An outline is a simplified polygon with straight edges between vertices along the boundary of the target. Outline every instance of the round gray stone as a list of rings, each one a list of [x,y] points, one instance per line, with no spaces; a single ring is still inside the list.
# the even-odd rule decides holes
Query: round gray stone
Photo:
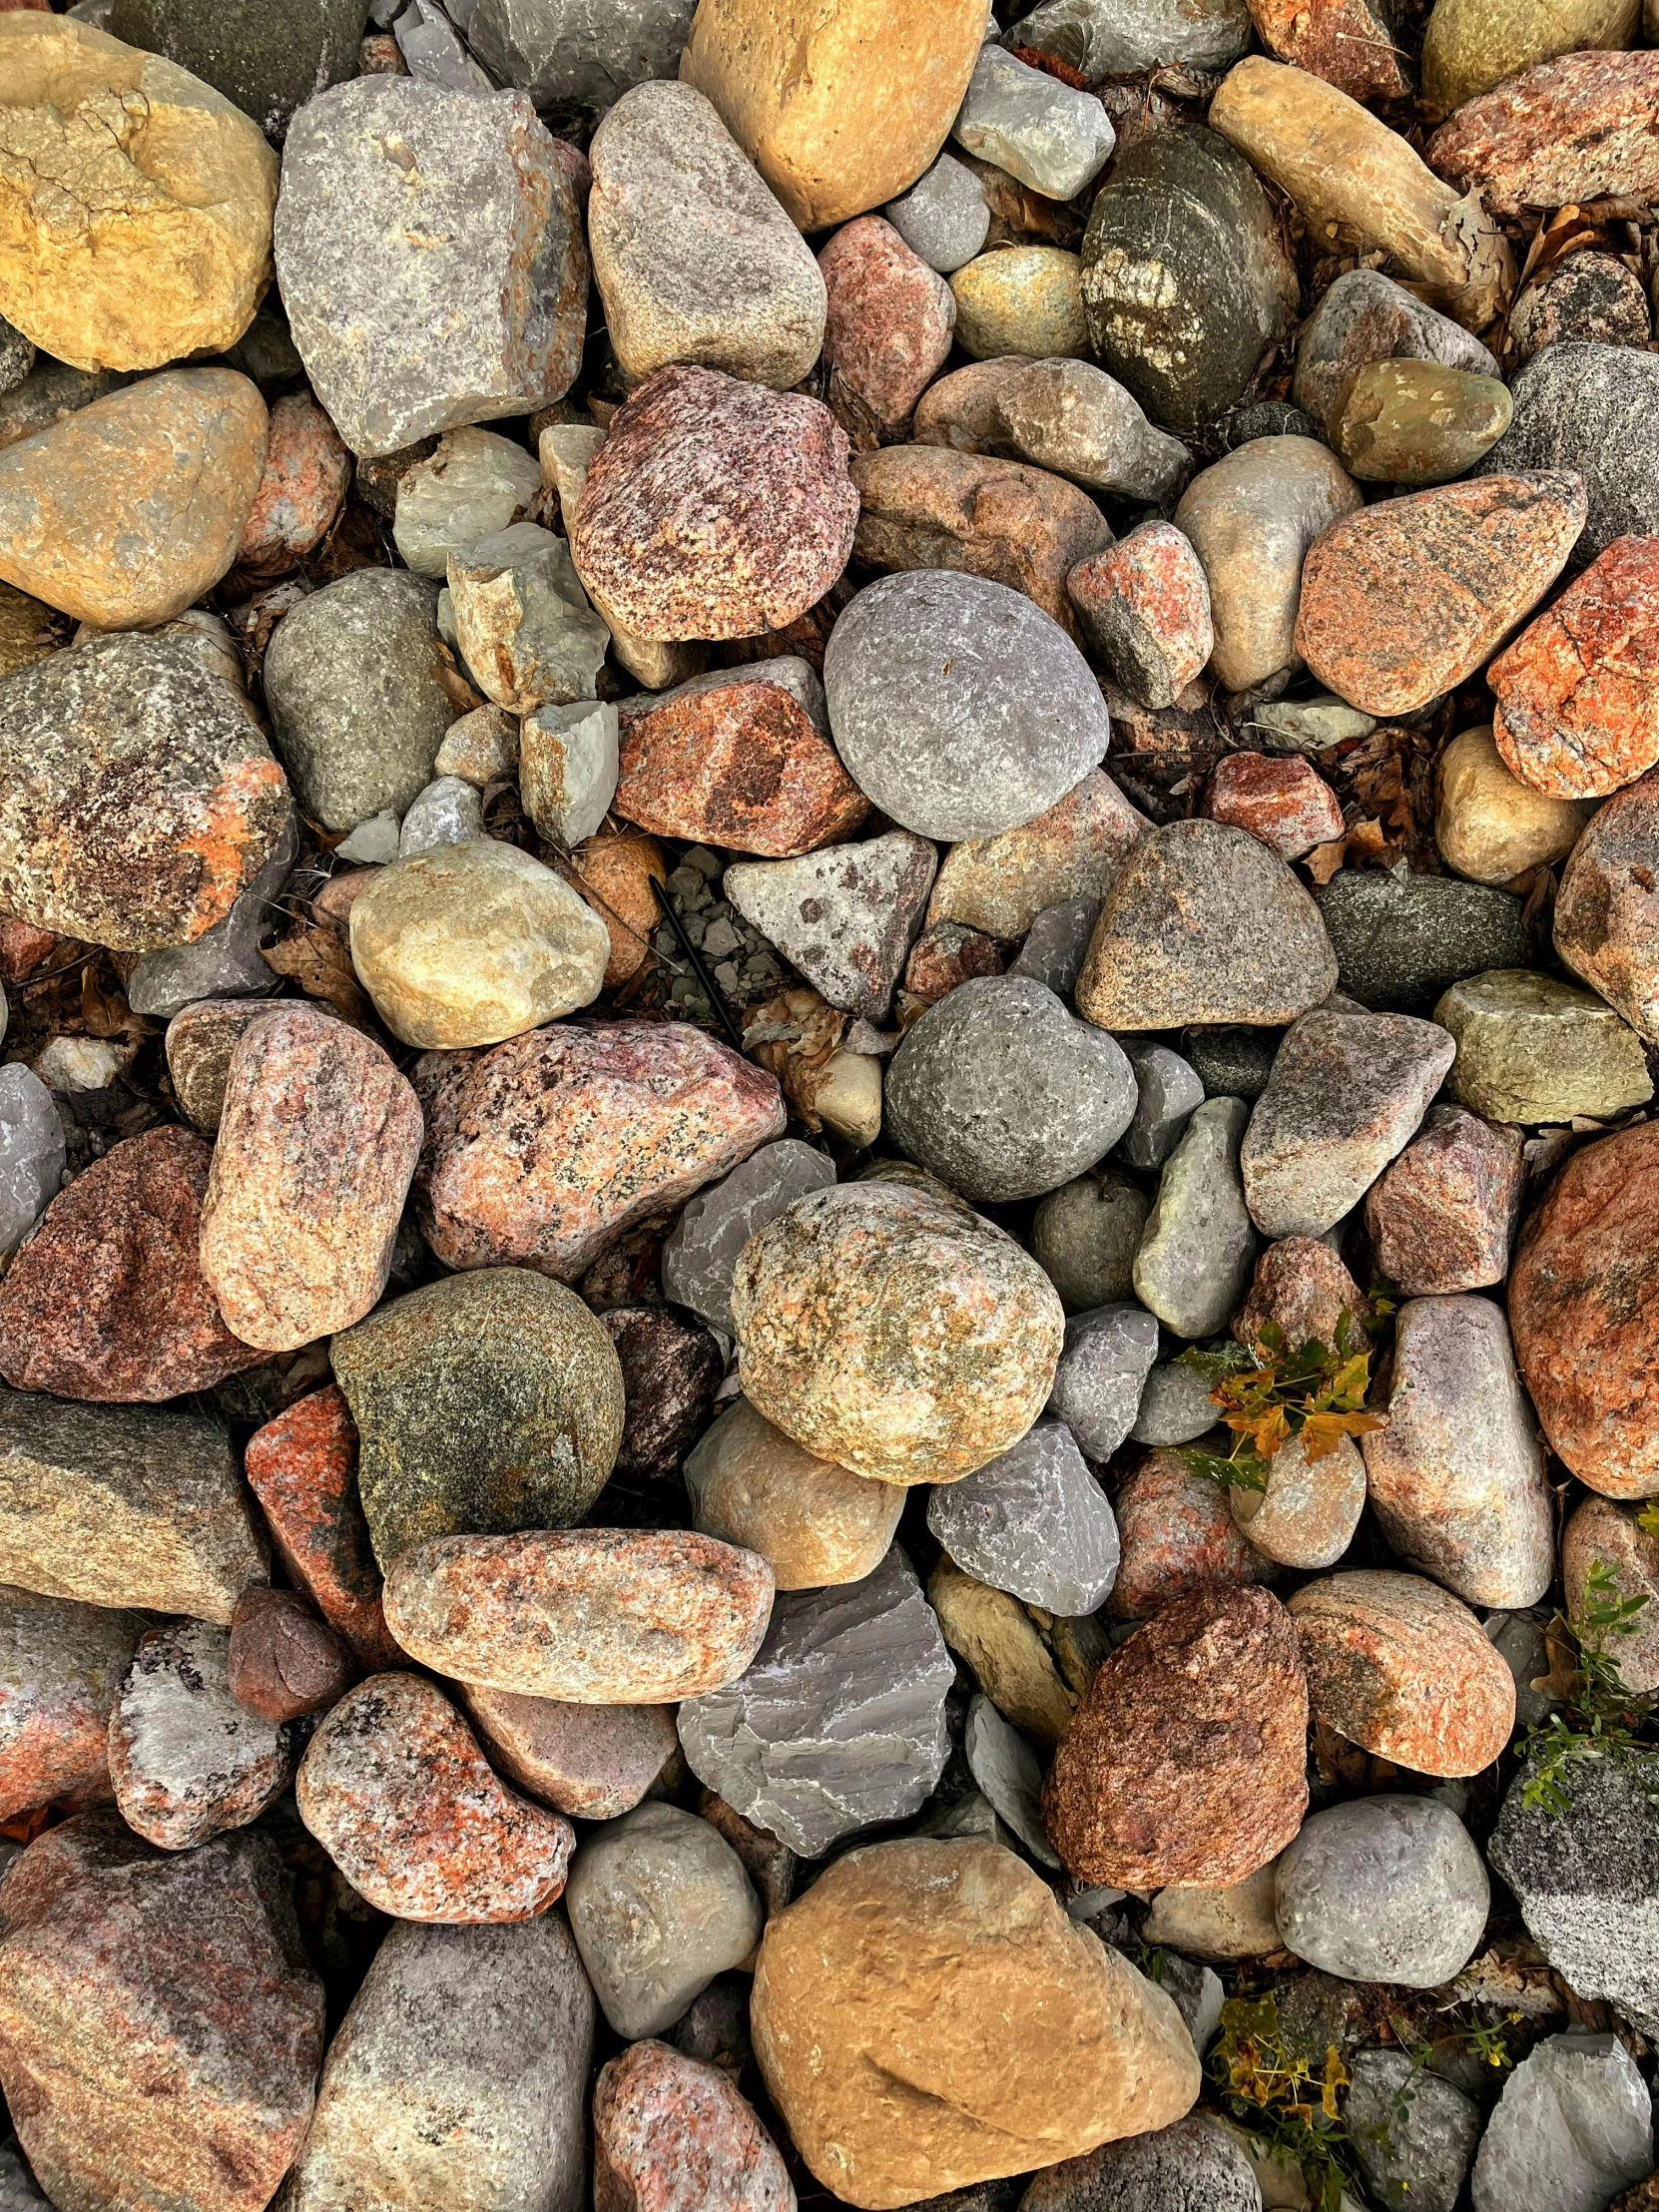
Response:
[[[1454,1813],[1429,1799],[1389,1795],[1353,1800],[1312,1815],[1278,1862],[1275,1915],[1286,1945],[1311,1964],[1345,1979],[1436,1988],[1463,1968],[1479,1943],[1490,1904],[1489,1884],[1479,1851]]]
[[[1132,1298],[1133,1265],[1151,1206],[1149,1196],[1127,1177],[1109,1170],[1076,1178],[1047,1195],[1035,1210],[1030,1247],[1069,1311],[1083,1311]]]
[[[1149,1373],[1130,1436],[1132,1440],[1156,1448],[1174,1447],[1194,1441],[1217,1423],[1217,1407],[1211,1395],[1211,1379],[1175,1360],[1153,1368]]]
[[[1421,2067],[1400,2050],[1365,2049],[1349,2060],[1350,2084],[1343,2121],[1371,2194],[1386,2212],[1455,2212],[1461,2186],[1482,2130],[1480,2108],[1460,2089]]]
[[[947,276],[973,259],[983,248],[991,216],[982,186],[972,172],[948,153],[943,153],[906,193],[885,208],[885,216],[912,252],[938,273]]]
[[[1194,2113],[1169,2127],[1108,2143],[1082,2156],[1039,2171],[1021,2201],[1020,2212],[1261,2212],[1264,2200],[1251,2163],[1240,2140],[1210,2114]]]
[[[1372,1009],[1426,1014],[1451,984],[1487,970],[1526,967],[1533,958],[1519,899],[1497,888],[1428,874],[1345,869],[1314,894],[1338,961],[1340,990]]]
[[[1495,475],[1558,467],[1575,470],[1583,477],[1589,516],[1571,557],[1576,566],[1594,560],[1616,537],[1659,534],[1659,355],[1629,346],[1583,342],[1564,342],[1547,346],[1520,369],[1512,381],[1513,415],[1509,429],[1488,452],[1476,474]]]
[[[927,1525],[954,1563],[977,1580],[1061,1616],[1092,1614],[1101,1606],[1115,1581],[1120,1555],[1118,1528],[1110,1503],[1086,1464],[1071,1431],[1058,1419],[1044,1416],[1014,1446],[958,1482],[933,1487],[928,1498]]]
[[[1066,1426],[1081,1449],[1096,1461],[1107,1461],[1126,1438],[1135,1420],[1146,1379],[1157,1356],[1160,1338],[1157,1322],[1149,1312],[1134,1304],[1115,1304],[1073,1317],[1067,1322],[1064,1345],[1049,1402],[1049,1410]]]

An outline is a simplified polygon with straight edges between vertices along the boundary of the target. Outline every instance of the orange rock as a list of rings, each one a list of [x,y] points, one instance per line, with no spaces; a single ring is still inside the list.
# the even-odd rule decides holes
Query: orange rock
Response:
[[[1142,705],[1156,710],[1174,705],[1181,691],[1201,673],[1216,646],[1211,599],[1204,567],[1190,540],[1171,523],[1156,521],[1142,524],[1118,544],[1084,559],[1067,576],[1067,593],[1091,642],[1106,658],[1116,680]]]
[[[1492,731],[1504,763],[1523,784],[1557,799],[1604,797],[1634,782],[1659,760],[1659,538],[1624,536],[1616,539],[1492,664],[1487,676],[1498,702]]]
[[[660,907],[652,882],[666,882],[667,863],[661,846],[654,837],[632,832],[594,835],[581,845],[571,861],[577,886],[605,923],[611,940],[603,987],[611,990],[628,980],[651,957],[653,936],[660,921]]]
[[[1280,60],[1292,63],[1329,82],[1359,102],[1398,99],[1412,90],[1386,13],[1372,0],[1250,0],[1251,14],[1264,45]]]
[[[278,397],[270,410],[270,430],[265,467],[236,559],[253,580],[267,581],[291,571],[322,542],[338,513],[350,481],[353,460],[326,414],[306,392]]]
[[[1146,1451],[1120,1485],[1115,1500],[1121,1548],[1120,1568],[1108,1602],[1110,1611],[1119,1618],[1144,1619],[1208,1584],[1246,1585],[1272,1582],[1280,1569],[1251,1543],[1234,1518],[1225,1488],[1188,1468],[1176,1449]]]
[[[974,977],[1002,974],[1005,965],[1003,953],[994,940],[986,934],[951,920],[927,927],[916,940],[907,955],[902,984],[902,996],[922,1007],[938,1001],[961,983]]]
[[[1563,874],[1555,908],[1554,943],[1565,964],[1594,988],[1650,1045],[1659,1041],[1659,882],[1654,864],[1659,853],[1659,775],[1648,774],[1597,809],[1581,834]]]
[[[1337,795],[1304,757],[1277,759],[1256,752],[1225,755],[1211,775],[1206,810],[1212,819],[1245,829],[1285,860],[1293,860],[1343,834],[1343,810]]]
[[[1588,51],[1561,54],[1525,70],[1462,104],[1429,142],[1426,159],[1439,175],[1479,195],[1486,208],[1511,217],[1528,208],[1554,209],[1611,195],[1651,198],[1659,194],[1659,53]]]
[[[873,214],[849,223],[835,233],[817,257],[829,295],[824,355],[849,390],[889,430],[903,424],[949,353],[956,312],[955,299],[946,281],[913,252],[890,223]]]

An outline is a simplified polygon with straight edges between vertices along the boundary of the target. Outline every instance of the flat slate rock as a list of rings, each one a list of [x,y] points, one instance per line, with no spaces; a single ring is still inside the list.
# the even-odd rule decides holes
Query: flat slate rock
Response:
[[[1068,1616],[1094,1613],[1108,1596],[1119,1562],[1116,1516],[1066,1426],[1045,1415],[1012,1448],[960,1481],[932,1489],[927,1508],[928,1527],[957,1566],[978,1580],[1053,1613]]]
[[[762,1146],[726,1176],[696,1194],[685,1207],[663,1247],[662,1284],[668,1299],[691,1309],[729,1337],[737,1334],[730,1301],[734,1271],[745,1244],[798,1197],[835,1182],[834,1163],[826,1152],[795,1138],[783,1138]]]

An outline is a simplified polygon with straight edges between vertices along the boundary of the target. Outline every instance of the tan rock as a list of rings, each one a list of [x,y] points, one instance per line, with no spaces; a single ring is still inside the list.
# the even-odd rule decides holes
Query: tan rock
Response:
[[[1022,827],[996,835],[960,841],[949,847],[934,884],[927,913],[928,925],[953,921],[1001,939],[1021,938],[1042,909],[1074,899],[1103,897],[1124,857],[1151,826],[1101,769],[1090,770],[1060,802]]]
[[[918,401],[911,428],[914,443],[945,446],[963,452],[993,451],[1004,442],[997,407],[1003,389],[1030,366],[1029,358],[1021,354],[975,361],[936,380]]]
[[[771,1564],[779,1589],[794,1590],[858,1581],[875,1569],[892,1539],[905,1501],[903,1487],[854,1474],[802,1448],[741,1397],[688,1454],[683,1470],[697,1531],[760,1555]]]
[[[649,834],[629,830],[614,834],[599,834],[587,840],[574,855],[571,864],[578,888],[606,925],[611,945],[602,986],[611,990],[632,977],[651,955],[653,934],[659,923],[660,907],[653,883],[666,882],[668,866],[661,844]]]
[[[1458,873],[1480,883],[1501,884],[1525,870],[1562,859],[1571,851],[1592,810],[1581,802],[1550,797],[1521,782],[1504,763],[1489,725],[1460,733],[1441,755],[1435,839],[1443,858]]]
[[[1054,247],[1020,246],[983,254],[953,274],[949,280],[957,308],[955,339],[976,361],[1016,354],[1036,358],[1089,357],[1091,351],[1081,289],[1082,264],[1079,255]]]
[[[985,28],[984,0],[934,0],[924,9],[894,9],[880,0],[701,0],[681,62],[680,78],[707,95],[800,229],[811,232],[836,225],[895,198],[917,180],[944,144],[978,56]]]
[[[261,481],[267,450],[268,412],[255,384],[231,368],[173,370],[110,394],[0,453],[0,575],[49,605],[101,629],[143,629],[181,614],[223,577],[236,559]]]
[[[1266,1491],[1234,1485],[1230,1494],[1235,1519],[1258,1551],[1280,1564],[1306,1570],[1331,1567],[1346,1553],[1364,1510],[1367,1493],[1366,1466],[1354,1441],[1343,1435],[1332,1453],[1310,1461],[1300,1437],[1291,1438],[1272,1458]]]
[[[900,2207],[930,2193],[1055,2163],[1107,2141],[1168,2125],[1190,2108],[1200,2086],[1199,2062],[1171,1999],[1066,1916],[1042,1880],[1011,1853],[977,1839],[935,1841],[910,1838],[846,1854],[804,1897],[768,1924],[757,1970],[751,2020],[757,2055],[771,2094],[812,2172],[838,2197],[861,2208]]]
[[[1031,1618],[1018,1599],[966,1575],[944,1555],[929,1578],[926,1590],[947,1645],[972,1668],[988,1698],[1015,1726],[1044,1746],[1056,1745],[1071,1724],[1076,1699],[1061,1678]]]
[[[1639,0],[1436,0],[1424,39],[1422,57],[1424,98],[1444,114],[1504,81],[1557,54],[1597,49],[1625,49],[1637,42]]]
[[[1282,1948],[1275,1915],[1276,1859],[1239,1883],[1226,1886],[1168,1886],[1158,1893],[1143,1925],[1142,1936],[1146,1944],[1170,1946],[1190,1955],[1218,1960],[1256,1957]]]

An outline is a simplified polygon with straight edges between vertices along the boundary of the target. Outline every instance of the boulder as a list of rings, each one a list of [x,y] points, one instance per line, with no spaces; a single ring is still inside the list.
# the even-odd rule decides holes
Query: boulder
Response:
[[[1453,1811],[1431,1800],[1382,1794],[1335,1805],[1314,1814],[1280,1857],[1276,1876],[1276,1919],[1285,1946],[1321,1970],[1348,1980],[1432,1988],[1451,1981],[1479,1946],[1489,1910],[1490,1888],[1479,1851]]]
[[[210,86],[278,145],[295,110],[321,90],[357,73],[360,42],[370,11],[366,0],[286,0],[263,17],[228,20],[212,0],[118,0],[104,12],[111,36],[166,59]]]
[[[1483,475],[1567,469],[1581,476],[1589,515],[1574,551],[1577,562],[1591,561],[1621,536],[1649,536],[1659,529],[1659,436],[1654,407],[1659,390],[1659,362],[1652,353],[1620,344],[1564,342],[1537,353],[1512,379],[1513,416],[1510,428],[1482,464]]]
[[[1345,826],[1342,806],[1334,790],[1303,757],[1277,759],[1265,754],[1239,753],[1224,756],[1211,774],[1206,809],[1210,818],[1246,830],[1287,862],[1308,855],[1314,847],[1343,837]]]
[[[299,1398],[251,1436],[245,1454],[245,1475],[263,1510],[276,1549],[291,1581],[311,1598],[326,1620],[345,1638],[364,1666],[372,1670],[399,1664],[398,1650],[385,1629],[381,1605],[381,1575],[374,1557],[357,1484],[357,1433],[343,1392],[333,1383]]]
[[[833,846],[791,860],[734,865],[724,876],[725,893],[743,916],[765,935],[832,1006],[877,1023],[885,1019],[900,970],[921,919],[937,865],[936,849],[926,840],[900,830],[857,844]]]
[[[1433,829],[1441,856],[1456,872],[1481,884],[1500,884],[1534,867],[1563,861],[1577,843],[1591,810],[1585,802],[1547,796],[1514,774],[1503,758],[1490,727],[1467,730],[1453,739],[1440,758],[1438,808]]]
[[[991,216],[982,186],[972,172],[946,152],[941,154],[916,182],[883,210],[886,218],[906,245],[928,267],[947,276],[978,255],[985,244]]]
[[[1438,173],[1452,183],[1479,192],[1484,205],[1501,215],[1589,202],[1609,194],[1645,195],[1659,190],[1659,160],[1651,146],[1654,118],[1659,109],[1659,64],[1652,53],[1561,51],[1465,102],[1431,139],[1426,152]]]
[[[461,660],[493,703],[522,716],[592,700],[610,641],[609,628],[591,606],[573,567],[567,541],[533,523],[522,522],[478,538],[448,558],[448,587]],[[526,808],[546,832],[560,833],[560,801],[577,776],[551,778],[557,793],[531,791],[542,804]],[[615,787],[588,795],[585,815],[566,841],[575,842],[599,827]],[[528,784],[533,762],[521,742],[521,766]],[[550,733],[560,726],[544,713],[536,726]],[[600,747],[614,769],[615,738]]]
[[[1473,2212],[1598,2212],[1615,2190],[1649,2172],[1653,2156],[1652,2109],[1646,2086],[1627,2050],[1614,2034],[1577,2031],[1549,2036],[1533,2049],[1506,2081],[1477,2153],[1471,2179]]]
[[[660,1305],[610,1307],[600,1314],[601,1325],[613,1342],[623,1374],[626,1421],[614,1471],[624,1476],[659,1481],[674,1475],[692,1442],[706,1426],[714,1393],[724,1374],[724,1355],[712,1332]]]
[[[1392,359],[1414,360],[1489,377],[1499,371],[1495,357],[1461,323],[1435,310],[1380,271],[1356,268],[1341,275],[1327,291],[1299,335],[1293,398],[1324,430],[1352,378],[1368,365]]]
[[[1572,1622],[1585,1621],[1592,1576],[1610,1578],[1620,1598],[1641,1600],[1640,1610],[1604,1640],[1626,1690],[1639,1695],[1659,1687],[1659,1619],[1651,1608],[1659,1593],[1659,1538],[1643,1527],[1637,1513],[1593,1492],[1579,1503],[1568,1518],[1561,1538],[1561,1571],[1565,1617]]]
[[[949,281],[957,306],[956,343],[976,362],[1017,354],[1034,358],[1087,357],[1091,341],[1081,290],[1082,263],[1076,253],[1044,246],[1017,246],[986,253],[954,272]]]
[[[1099,900],[1115,878],[1122,860],[1150,825],[1099,768],[1089,770],[1062,799],[1021,827],[996,834],[952,843],[939,869],[926,912],[930,924],[953,921],[1004,939],[1024,936],[1045,909],[1076,899]]]
[[[819,255],[819,267],[830,297],[824,352],[836,379],[884,430],[900,429],[949,354],[956,315],[955,298],[942,278],[908,247],[892,225],[876,216],[864,216],[838,230]]]
[[[993,409],[994,431],[1027,461],[1070,478],[1090,490],[1160,502],[1172,495],[1188,473],[1191,459],[1184,444],[1151,426],[1132,396],[1110,376],[1085,361],[1058,359],[1018,365],[999,383]]]
[[[584,1705],[473,1686],[467,1687],[466,1704],[471,1723],[492,1763],[520,1790],[568,1815],[590,1821],[607,1821],[634,1808],[652,1789],[679,1748],[672,1709],[660,1706]]]
[[[1228,1489],[1233,1514],[1254,1548],[1276,1563],[1303,1570],[1330,1568],[1348,1551],[1367,1501],[1367,1470],[1358,1448],[1347,1435],[1337,1437],[1334,1450],[1312,1458],[1300,1434],[1281,1445],[1271,1459],[1265,1491],[1236,1483]]]
[[[1102,104],[1054,75],[1032,67],[991,39],[980,50],[950,136],[970,154],[996,167],[1047,198],[1068,202],[1084,190],[1114,151],[1115,134]]]
[[[498,82],[521,87],[544,109],[570,102],[603,110],[641,80],[672,78],[695,11],[695,0],[619,0],[594,17],[579,0],[478,0],[464,20],[468,48]]]
[[[1209,661],[1216,642],[1210,588],[1200,556],[1191,542],[1172,523],[1144,522],[1118,544],[1082,560],[1067,574],[1067,593],[1091,643],[1106,660],[1114,679],[1138,704],[1152,709],[1169,708]]]
[[[1040,1201],[1033,1217],[1030,1248],[1070,1313],[1129,1300],[1133,1292],[1132,1269],[1152,1202],[1134,1181],[1109,1169],[1073,1180]]]
[[[1340,990],[1373,1009],[1427,1014],[1450,985],[1494,967],[1521,967],[1533,956],[1520,900],[1494,888],[1421,873],[1345,868],[1316,893],[1316,902],[1338,961]]]
[[[1637,10],[1629,0],[1437,0],[1429,21],[1423,47],[1424,93],[1438,111],[1449,112],[1554,54],[1627,45],[1637,33]]]
[[[1367,2048],[1349,2059],[1350,2087],[1344,2110],[1345,2123],[1364,2179],[1378,2201],[1394,2212],[1454,2212],[1482,2127],[1481,2109],[1461,2088],[1424,2068],[1402,2050]]]
[[[1096,2206],[1111,2205],[1115,2212],[1159,2212],[1163,2206],[1188,2202],[1202,2204],[1207,2212],[1258,2212],[1263,2201],[1252,2160],[1244,2145],[1214,2113],[1202,2112],[1149,2132],[1135,2134],[1039,2171],[1020,2200],[1020,2212],[1093,2212]]]
[[[1133,1425],[1147,1375],[1158,1354],[1158,1326],[1152,1315],[1139,1306],[1125,1303],[1106,1306],[1068,1318],[1064,1345],[1048,1407],[1087,1455],[1102,1465],[1111,1458]]]
[[[226,1659],[229,1692],[237,1704],[264,1721],[282,1724],[325,1709],[338,1700],[358,1672],[350,1646],[296,1591],[256,1587],[238,1601]]]

